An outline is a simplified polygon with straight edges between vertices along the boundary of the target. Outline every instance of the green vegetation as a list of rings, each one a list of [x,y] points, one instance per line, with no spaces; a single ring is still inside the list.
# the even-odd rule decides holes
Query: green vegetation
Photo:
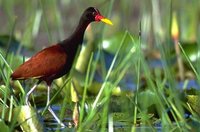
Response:
[[[186,1],[161,1],[157,0],[147,1],[132,0],[116,1],[112,0],[108,1],[104,0],[94,1],[90,0],[86,2],[82,0],[78,1],[66,0],[30,0],[28,1],[0,0],[0,70],[0,125],[1,131],[69,131],[151,131],[198,131],[200,128],[200,84],[199,51],[200,43],[199,30],[200,2],[196,0]],[[113,21],[114,26],[108,26],[104,24],[93,24],[86,30],[84,44],[81,53],[77,58],[70,75],[66,76],[54,81],[53,88],[51,91],[51,103],[54,109],[67,127],[62,130],[45,108],[46,96],[46,88],[45,84],[40,84],[36,91],[32,95],[30,100],[33,107],[24,105],[25,93],[35,84],[36,80],[16,81],[10,81],[10,75],[15,68],[36,52],[67,37],[72,32],[76,25],[83,10],[90,6],[96,6],[105,16]]]

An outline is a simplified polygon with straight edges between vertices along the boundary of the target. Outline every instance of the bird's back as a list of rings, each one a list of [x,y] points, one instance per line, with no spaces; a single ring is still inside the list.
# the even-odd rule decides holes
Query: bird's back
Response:
[[[40,78],[46,79],[50,78],[54,79],[60,77],[58,76],[62,76],[58,74],[64,74],[61,72],[65,72],[65,74],[68,70],[67,68],[66,70],[67,60],[67,55],[63,48],[60,44],[57,44],[42,50],[32,57],[27,61],[17,68],[11,76],[12,79],[15,80],[26,79],[31,78],[35,78],[42,79]],[[71,65],[70,63],[69,65]]]

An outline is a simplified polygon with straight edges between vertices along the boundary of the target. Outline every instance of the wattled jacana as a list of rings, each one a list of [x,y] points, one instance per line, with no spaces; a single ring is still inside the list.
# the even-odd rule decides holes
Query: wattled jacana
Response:
[[[79,45],[81,45],[83,41],[84,33],[87,27],[91,22],[96,21],[101,21],[108,24],[112,25],[112,22],[108,19],[102,16],[98,10],[99,9],[93,8],[95,7],[90,7],[85,10],[80,19],[79,23],[77,27],[70,37],[54,45],[44,49],[39,52],[32,57],[27,61],[18,67],[11,76],[12,80],[23,80],[31,78],[35,78],[39,80],[36,85],[33,86],[27,94],[25,99],[27,106],[28,104],[28,100],[29,96],[35,89],[41,81],[45,81],[47,85],[47,101],[46,105],[48,106],[48,109],[57,121],[63,128],[65,126],[64,125],[59,119],[53,111],[49,105],[50,95],[50,90],[51,84],[53,80],[58,78],[61,77],[69,72],[71,68],[78,49]]]

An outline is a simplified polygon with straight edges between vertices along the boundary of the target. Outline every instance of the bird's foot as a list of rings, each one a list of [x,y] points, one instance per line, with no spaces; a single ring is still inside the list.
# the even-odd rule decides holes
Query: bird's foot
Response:
[[[61,122],[60,124],[61,128],[65,128],[66,127],[64,123]]]
[[[61,128],[65,128],[67,126],[63,125],[65,124],[61,122],[60,119],[59,119],[49,105],[48,108],[49,111],[53,116],[58,123],[59,125],[60,123]]]

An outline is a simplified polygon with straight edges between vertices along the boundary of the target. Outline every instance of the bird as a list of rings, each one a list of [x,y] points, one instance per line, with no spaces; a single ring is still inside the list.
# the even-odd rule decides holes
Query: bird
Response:
[[[61,122],[61,121],[56,115],[52,109],[49,103],[50,97],[50,93],[51,85],[53,81],[54,80],[61,77],[70,72],[71,69],[75,59],[75,57],[78,51],[78,47],[82,45],[83,40],[84,36],[84,33],[88,25],[92,22],[100,22],[100,21],[110,25],[113,25],[112,21],[105,17],[101,15],[100,11],[97,8],[93,7],[88,7],[83,13],[81,17],[80,18],[78,25],[75,29],[74,31],[68,38],[61,41],[56,44],[55,44],[40,51],[34,55],[28,60],[26,61],[17,68],[14,71],[11,75],[11,80],[15,80],[38,79],[37,83],[28,91],[25,97],[25,101],[26,105],[30,105],[29,102],[29,97],[30,95],[42,81],[46,82],[47,88],[47,98],[46,105],[48,108],[48,110],[52,115],[61,127],[65,127],[65,124]]]

